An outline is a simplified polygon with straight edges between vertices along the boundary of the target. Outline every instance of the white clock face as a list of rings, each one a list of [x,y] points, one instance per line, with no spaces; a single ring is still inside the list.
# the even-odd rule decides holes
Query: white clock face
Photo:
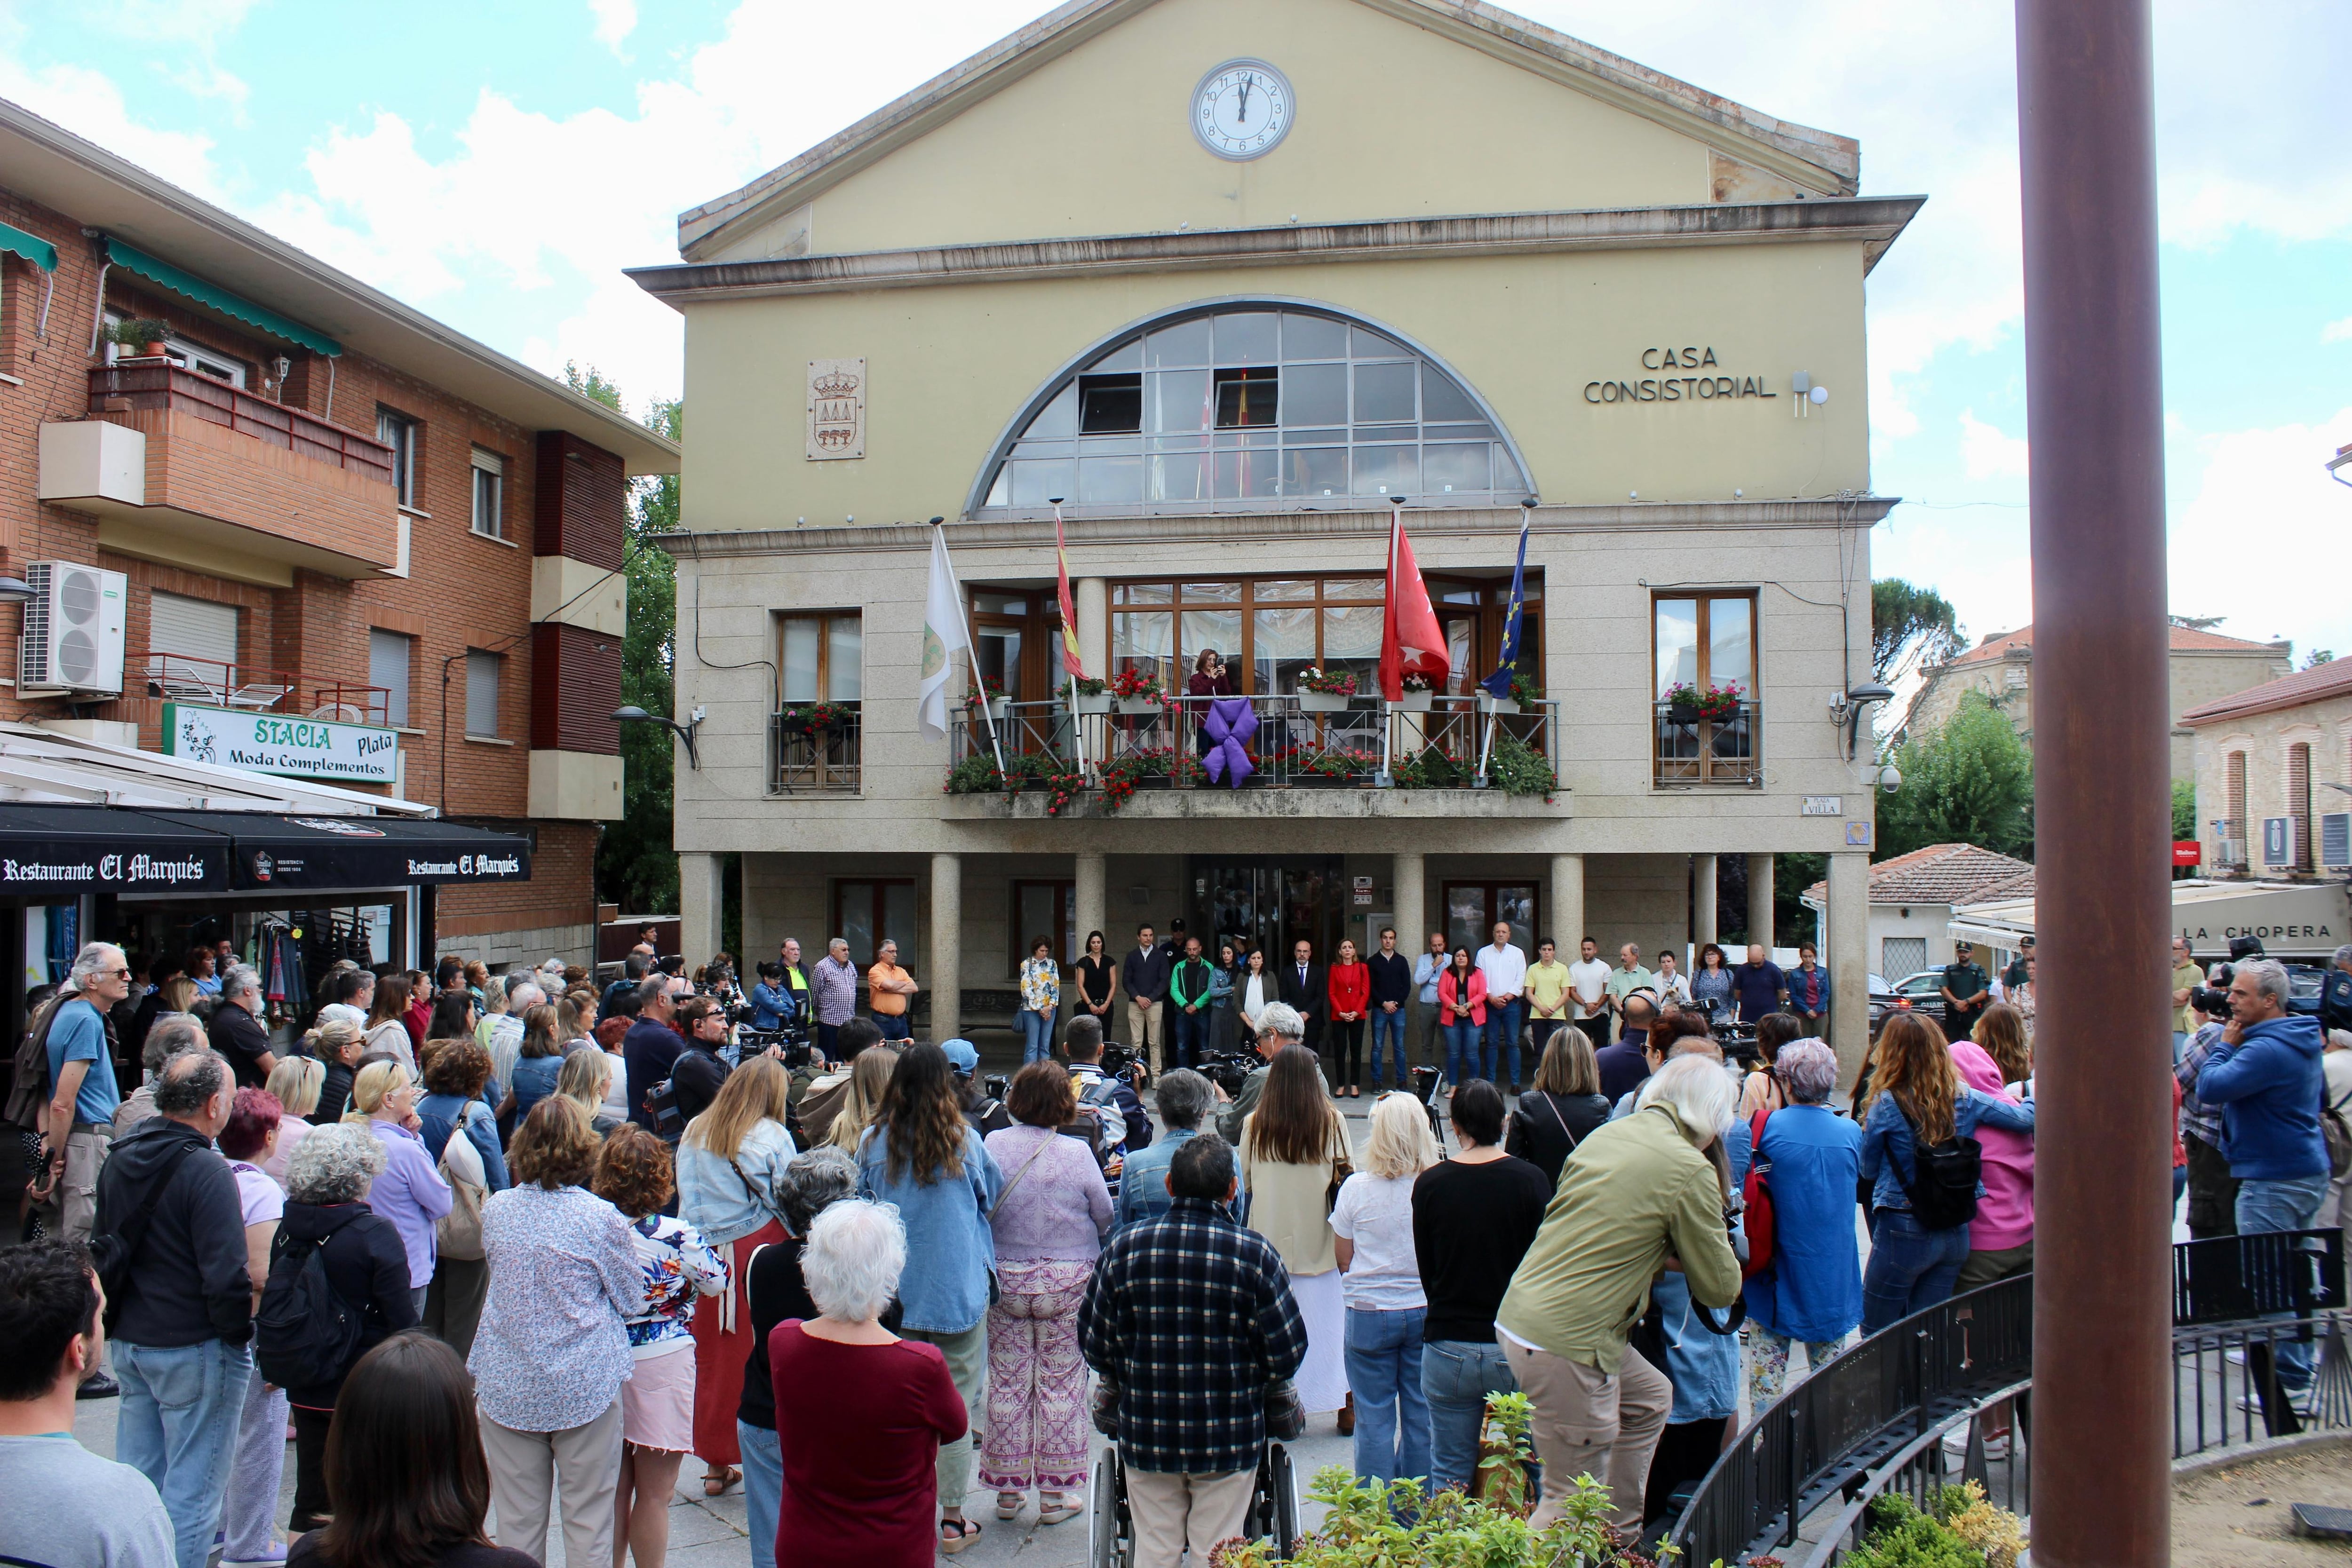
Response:
[[[1224,159],[1242,161],[1262,156],[1280,142],[1291,126],[1296,107],[1291,87],[1284,74],[1260,60],[1239,58],[1216,68],[1199,84],[1192,99],[1192,117],[1194,133],[1208,150]]]

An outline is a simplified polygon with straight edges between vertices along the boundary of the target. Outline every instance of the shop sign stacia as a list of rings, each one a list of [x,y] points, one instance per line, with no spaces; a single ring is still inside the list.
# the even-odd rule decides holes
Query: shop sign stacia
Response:
[[[176,702],[163,705],[163,752],[194,761],[246,770],[351,783],[393,783],[396,778],[397,731],[280,714],[239,711]]]

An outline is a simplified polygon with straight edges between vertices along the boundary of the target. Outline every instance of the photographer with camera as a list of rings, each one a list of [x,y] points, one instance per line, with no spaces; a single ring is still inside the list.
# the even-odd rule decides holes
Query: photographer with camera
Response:
[[[1100,1020],[1083,1013],[1070,1021],[1064,1042],[1069,1058],[1068,1072],[1077,1097],[1080,1116],[1093,1116],[1102,1131],[1096,1151],[1115,1201],[1118,1195],[1126,1154],[1147,1146],[1152,1139],[1151,1121],[1130,1081],[1140,1073],[1139,1063],[1119,1076],[1106,1072],[1101,1063],[1104,1048]]]
[[[2227,993],[2200,983],[2190,987],[2188,1006],[2196,1026],[2173,1071],[2183,1094],[2178,1125],[2187,1157],[2187,1222],[2192,1240],[2236,1235],[2235,1207],[2239,1184],[2222,1153],[2223,1122],[2219,1105],[2208,1106],[2198,1095],[2199,1080],[2207,1061],[2221,1042],[2230,1009]]]

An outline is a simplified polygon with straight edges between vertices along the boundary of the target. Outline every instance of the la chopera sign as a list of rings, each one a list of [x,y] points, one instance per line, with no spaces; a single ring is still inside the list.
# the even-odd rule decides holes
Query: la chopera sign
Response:
[[[394,783],[398,737],[396,730],[279,714],[236,710],[169,701],[163,706],[163,752],[194,761],[257,772],[347,783]]]

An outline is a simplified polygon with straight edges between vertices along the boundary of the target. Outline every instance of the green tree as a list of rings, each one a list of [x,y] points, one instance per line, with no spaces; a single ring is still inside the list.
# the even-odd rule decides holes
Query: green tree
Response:
[[[1879,844],[1874,858],[1885,860],[1934,843],[1962,842],[2031,860],[2033,838],[2033,787],[2032,758],[2009,721],[1979,694],[1970,693],[1941,729],[1906,739],[1891,758],[1904,778],[1898,793],[1881,801],[1877,816]]]
[[[2172,835],[2175,841],[2189,841],[2198,838],[2197,805],[2194,781],[2187,779],[2173,779],[2171,784]]]
[[[619,738],[624,765],[623,816],[608,825],[599,848],[595,876],[598,897],[629,914],[675,913],[678,906],[678,873],[673,837],[673,737],[665,727],[642,724],[624,727]],[[678,476],[662,476],[633,482],[625,531],[625,575],[627,580],[627,616],[623,644],[622,703],[670,717],[674,705],[676,568],[674,559],[650,539],[677,527],[678,517]],[[567,363],[566,379],[573,389],[617,411],[625,409],[619,389],[593,368]],[[676,401],[656,400],[642,421],[650,430],[676,441],[682,431],[682,406]]]
[[[1933,664],[1958,653],[1964,645],[1952,605],[1933,589],[1916,586],[1902,579],[1885,579],[1873,581],[1872,659],[1874,678],[1887,683],[1911,661]]]
[[[2305,670],[2313,669],[2332,662],[2335,657],[2331,650],[2322,649],[2313,649],[2307,653],[2302,668]]]

